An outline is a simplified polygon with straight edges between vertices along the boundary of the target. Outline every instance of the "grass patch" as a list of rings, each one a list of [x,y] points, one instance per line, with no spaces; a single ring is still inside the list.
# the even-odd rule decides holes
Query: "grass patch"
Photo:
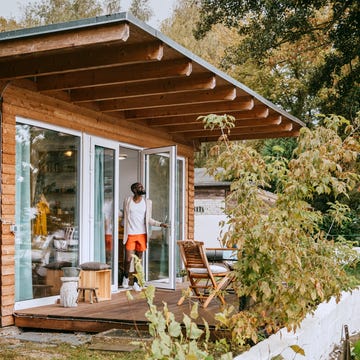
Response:
[[[51,359],[82,360],[106,360],[110,359],[125,360],[135,360],[142,359],[146,356],[142,351],[124,352],[98,351],[89,349],[87,345],[83,345],[75,346],[66,344],[54,345],[41,343],[27,342],[23,341],[19,342],[13,342],[9,341],[6,343],[1,343],[0,350],[0,358],[4,360],[13,360],[36,359],[47,360]]]

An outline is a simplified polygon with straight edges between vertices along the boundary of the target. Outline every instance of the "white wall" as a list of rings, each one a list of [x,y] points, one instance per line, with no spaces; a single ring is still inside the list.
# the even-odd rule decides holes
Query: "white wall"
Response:
[[[219,222],[226,219],[224,215],[195,215],[195,220],[194,239],[199,241],[203,241],[205,243],[205,247],[220,247],[221,245],[219,239],[220,233],[221,227],[220,229]]]
[[[248,351],[234,358],[236,360],[268,360],[280,354],[284,360],[302,359],[307,360],[324,360],[328,359],[335,346],[340,344],[344,334],[344,325],[348,325],[350,336],[360,332],[360,290],[356,289],[351,293],[347,292],[343,294],[341,300],[337,305],[333,298],[327,303],[320,304],[314,315],[308,315],[303,321],[299,329],[295,332],[288,332],[285,328],[259,343]],[[305,352],[305,356],[296,353],[289,347],[292,345],[299,345]]]

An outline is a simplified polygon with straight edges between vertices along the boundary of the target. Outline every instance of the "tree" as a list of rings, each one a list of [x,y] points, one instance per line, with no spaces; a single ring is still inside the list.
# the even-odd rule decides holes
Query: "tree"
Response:
[[[104,2],[104,6],[106,14],[112,14],[120,12],[121,8],[121,1],[119,0],[107,0],[105,1]]]
[[[193,32],[197,22],[199,21],[199,9],[193,0],[182,0],[177,3],[172,16],[161,24],[161,31],[166,35],[214,66],[221,66],[221,62],[225,54],[226,48],[231,45],[234,41],[238,41],[238,36],[236,31],[228,29],[222,25],[215,26],[203,39],[195,39]]]
[[[100,15],[103,12],[101,4],[98,0],[43,0],[31,4],[31,3],[24,7],[23,11],[23,15],[20,23],[23,28],[45,25],[76,20],[88,17],[92,17]]]
[[[243,143],[232,143],[227,140],[227,131],[231,131],[231,117],[211,115],[203,118],[206,127],[211,129],[219,127],[223,129],[223,135],[213,148],[207,166],[208,172],[218,180],[232,179],[231,192],[226,201],[226,210],[228,230],[224,235],[223,242],[229,246],[238,248],[238,260],[233,271],[236,278],[235,288],[239,297],[248,299],[248,306],[241,312],[219,314],[218,319],[222,324],[232,330],[233,340],[243,346],[249,338],[256,343],[259,339],[260,328],[268,335],[283,327],[294,330],[308,313],[312,313],[320,302],[327,301],[333,296],[339,301],[341,291],[351,289],[356,283],[345,271],[346,267],[359,257],[351,249],[352,245],[344,241],[334,242],[328,240],[326,231],[320,229],[325,214],[311,207],[310,202],[316,194],[334,193],[334,200],[326,211],[337,225],[346,220],[349,210],[347,206],[337,201],[340,196],[345,196],[358,185],[360,177],[354,170],[360,149],[359,134],[349,125],[346,130],[347,137],[343,139],[337,134],[338,127],[342,125],[343,119],[337,116],[324,118],[324,126],[319,126],[313,130],[306,128],[301,129],[293,159],[289,161],[279,155],[271,161]],[[273,180],[277,181],[275,191],[277,198],[274,205],[264,203],[258,196],[259,189],[266,189]]]
[[[28,4],[21,8],[22,12],[22,18],[18,23],[14,20],[6,20],[0,16],[0,31],[6,31],[21,28],[25,28],[69,21],[98,16],[105,14],[113,14],[121,11],[121,0],[40,0],[37,2]],[[146,21],[152,16],[152,11],[148,4],[148,0],[133,0],[131,6],[130,11],[141,20]]]
[[[298,50],[303,53],[312,48],[312,52],[320,54],[324,52],[322,61],[317,63],[315,69],[307,73],[310,77],[307,85],[310,95],[320,97],[320,110],[324,113],[334,112],[353,120],[360,108],[359,95],[360,65],[358,56],[360,51],[360,39],[358,35],[360,12],[359,2],[355,0],[341,1],[337,0],[297,1],[286,0],[281,2],[264,0],[254,1],[247,1],[231,0],[227,1],[205,0],[198,0],[198,4],[201,8],[201,16],[197,26],[196,37],[200,38],[210,31],[214,24],[222,23],[231,28],[236,28],[243,37],[233,53],[235,61],[240,64],[250,58],[261,64],[276,51],[292,44],[296,44],[300,41],[310,41],[308,46]]]
[[[132,0],[132,2],[129,10],[133,13],[134,17],[135,16],[146,23],[153,15],[153,12],[149,5],[149,0]]]
[[[16,21],[17,20],[11,19],[6,19],[0,16],[0,32],[9,31],[17,29],[19,27]]]

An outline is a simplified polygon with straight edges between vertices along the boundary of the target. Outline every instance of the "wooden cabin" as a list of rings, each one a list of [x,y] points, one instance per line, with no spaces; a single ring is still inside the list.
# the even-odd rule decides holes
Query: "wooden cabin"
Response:
[[[12,325],[14,310],[54,303],[59,296],[63,267],[73,267],[86,262],[107,263],[111,269],[110,286],[112,292],[117,292],[120,284],[123,256],[121,216],[123,199],[130,194],[130,184],[142,180],[153,203],[153,218],[172,224],[167,230],[154,228],[144,265],[147,282],[166,289],[174,289],[180,264],[175,240],[194,237],[194,152],[201,142],[217,140],[220,132],[205,130],[197,118],[210,113],[234,115],[237,126],[231,131],[230,140],[296,137],[303,123],[152,28],[125,12],[112,15],[0,33],[1,198],[0,277],[0,327]]]

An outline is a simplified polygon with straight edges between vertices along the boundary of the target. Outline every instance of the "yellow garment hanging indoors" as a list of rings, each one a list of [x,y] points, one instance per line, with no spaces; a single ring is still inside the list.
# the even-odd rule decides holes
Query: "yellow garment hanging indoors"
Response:
[[[47,235],[47,216],[50,212],[49,205],[44,195],[42,193],[40,200],[37,205],[37,215],[34,226],[34,234],[37,235]]]

